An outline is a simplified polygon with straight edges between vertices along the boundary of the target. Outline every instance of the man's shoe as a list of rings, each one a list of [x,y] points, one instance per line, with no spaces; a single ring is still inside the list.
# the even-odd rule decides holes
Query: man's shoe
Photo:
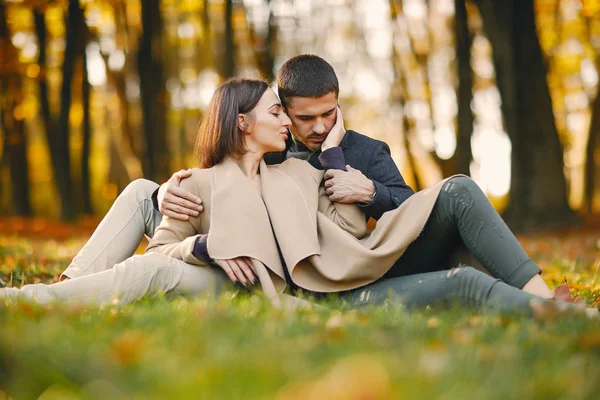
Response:
[[[583,302],[583,299],[579,296],[575,298],[572,297],[570,291],[568,284],[565,283],[558,286],[554,289],[555,300],[570,303],[579,303]]]

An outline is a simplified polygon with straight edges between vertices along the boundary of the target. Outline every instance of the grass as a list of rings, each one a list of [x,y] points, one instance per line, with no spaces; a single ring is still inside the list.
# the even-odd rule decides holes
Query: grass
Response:
[[[519,317],[479,313],[458,309],[442,311],[432,309],[409,313],[394,305],[349,312],[338,309],[287,311],[273,310],[263,299],[243,293],[227,293],[217,299],[149,299],[123,307],[86,308],[55,305],[44,307],[23,303],[11,308],[0,308],[0,397],[58,399],[95,398],[318,399],[465,399],[504,399],[509,398],[554,399],[592,399],[600,397],[600,323],[577,316],[538,322]],[[526,248],[544,269],[544,276],[552,286],[567,279],[574,294],[581,294],[591,303],[597,302],[600,232],[595,231],[521,239]],[[0,278],[14,285],[55,280],[81,245],[84,239],[61,241],[0,235]]]

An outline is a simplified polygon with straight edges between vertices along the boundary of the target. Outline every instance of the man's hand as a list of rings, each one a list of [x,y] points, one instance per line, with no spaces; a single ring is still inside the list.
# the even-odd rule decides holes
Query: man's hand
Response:
[[[325,188],[330,200],[334,202],[349,204],[352,203],[370,203],[373,199],[375,191],[375,186],[373,182],[365,176],[362,172],[347,165],[347,171],[332,169],[327,170],[324,176],[325,180]]]
[[[323,142],[321,146],[321,152],[331,148],[339,146],[346,132],[344,125],[342,113],[340,108],[338,104],[336,119],[336,122],[328,134],[327,138]]]
[[[191,170],[180,170],[172,175],[168,181],[160,186],[157,197],[160,213],[174,219],[185,221],[189,219],[189,216],[197,216],[203,211],[202,200],[189,192],[179,188],[181,180],[191,176]]]

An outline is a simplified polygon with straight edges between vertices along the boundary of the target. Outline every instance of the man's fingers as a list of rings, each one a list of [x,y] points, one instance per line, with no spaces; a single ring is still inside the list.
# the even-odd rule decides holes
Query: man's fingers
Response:
[[[189,220],[189,216],[185,214],[176,213],[176,212],[170,210],[164,209],[165,210],[161,210],[161,212],[163,215],[176,220],[185,221]]]
[[[341,171],[336,169],[329,169],[325,172],[324,177],[325,180],[330,179],[336,176]]]
[[[169,180],[169,182],[173,183],[178,186],[179,185],[181,180],[180,175],[184,170],[181,170],[174,173],[173,174]]]
[[[202,204],[202,200],[198,197],[187,191],[178,187],[171,187],[171,186],[167,189],[170,194],[196,204],[197,205],[198,205]]]
[[[180,197],[177,197],[171,194],[168,199],[169,206],[168,207],[178,211],[178,207],[184,209],[186,214],[191,215],[198,216],[200,209],[203,209],[203,206],[192,202]]]
[[[194,209],[191,209],[177,205],[178,204],[169,203],[171,204],[165,205],[164,209],[173,212],[180,214],[182,214],[192,216],[198,216],[199,212]]]
[[[325,181],[324,186],[326,189],[330,188],[334,185],[333,180],[334,179],[329,179]]]
[[[190,177],[192,175],[192,171],[189,169],[185,170],[181,170],[176,173],[180,180],[183,179]]]

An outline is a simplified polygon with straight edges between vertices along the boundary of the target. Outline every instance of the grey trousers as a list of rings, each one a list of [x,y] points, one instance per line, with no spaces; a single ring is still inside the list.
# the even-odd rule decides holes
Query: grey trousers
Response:
[[[21,288],[10,288],[0,289],[0,298],[24,298],[43,304],[55,301],[66,303],[120,304],[133,302],[146,295],[156,295],[160,293],[171,295],[185,295],[217,294],[232,283],[220,268],[194,266],[161,254],[151,253],[140,255],[133,255],[144,234],[150,238],[163,217],[154,208],[150,197],[159,185],[151,181],[140,179],[133,182],[120,194],[107,214],[88,241],[76,256],[63,274],[71,279],[54,284],[37,284],[25,285]]]
[[[343,293],[342,297],[355,307],[376,304],[391,300],[400,301],[409,308],[417,308],[432,305],[447,305],[454,304],[521,313],[531,315],[530,301],[534,299],[545,300],[520,290],[532,277],[542,272],[540,268],[531,260],[475,182],[466,177],[456,177],[449,180],[442,189],[430,216],[420,236],[410,245],[402,256],[381,280],[361,288]],[[464,246],[492,276],[466,265],[455,266],[450,264],[455,251]]]

